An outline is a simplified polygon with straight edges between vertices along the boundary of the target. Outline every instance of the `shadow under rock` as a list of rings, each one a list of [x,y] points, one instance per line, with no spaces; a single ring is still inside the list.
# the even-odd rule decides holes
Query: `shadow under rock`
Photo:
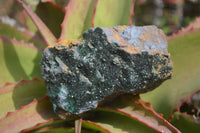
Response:
[[[49,99],[46,95],[46,89],[44,81],[40,80],[36,80],[32,81],[23,81],[16,85],[13,91],[12,98],[14,102],[14,105],[16,110],[20,108],[18,107],[24,106],[26,110],[28,108],[31,110],[28,110],[31,116],[32,115],[38,117],[37,115],[39,114],[42,119],[47,120],[51,119],[52,118],[58,119],[57,115],[54,113],[52,104],[51,103]],[[31,105],[32,106],[27,106],[27,105]],[[33,100],[36,99],[38,100]],[[31,108],[33,109],[30,109]]]

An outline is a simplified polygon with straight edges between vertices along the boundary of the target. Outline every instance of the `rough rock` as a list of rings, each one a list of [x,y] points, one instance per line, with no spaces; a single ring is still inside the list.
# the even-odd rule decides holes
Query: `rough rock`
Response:
[[[142,27],[130,26],[117,26],[112,28],[102,27],[97,27],[89,29],[83,33],[83,39],[75,40],[62,41],[52,46],[47,47],[44,51],[41,63],[41,67],[42,75],[45,81],[47,89],[47,94],[50,98],[56,113],[61,114],[62,117],[68,115],[78,115],[89,110],[94,109],[105,99],[117,96],[117,95],[125,93],[131,93],[135,94],[147,92],[159,86],[164,81],[172,77],[172,63],[170,59],[170,56],[167,51],[167,42],[164,33],[154,26],[146,26]]]

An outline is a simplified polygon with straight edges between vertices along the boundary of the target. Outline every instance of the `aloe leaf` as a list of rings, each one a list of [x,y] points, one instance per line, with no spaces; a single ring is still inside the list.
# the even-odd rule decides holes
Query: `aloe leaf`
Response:
[[[27,105],[23,106],[22,106],[17,110],[13,112],[8,112],[7,114],[4,118],[0,119],[0,126],[1,132],[18,132],[22,130],[23,129],[34,126],[35,125],[38,123],[44,122],[52,118],[57,118],[57,117],[53,111],[52,105],[51,104],[47,96],[42,99],[38,101],[38,100],[35,99],[34,101]]]
[[[37,27],[44,39],[47,44],[47,45],[51,45],[55,44],[57,40],[53,34],[48,28],[42,21],[29,7],[22,2],[24,1],[18,0],[17,0],[25,10],[27,13],[31,18]]]
[[[1,29],[0,32],[0,36],[4,35],[5,36],[10,39],[16,38],[18,40],[24,40],[25,43],[34,43],[34,47],[35,46],[38,48],[42,48],[42,49],[46,47],[45,43],[39,36],[35,35],[34,35],[28,31],[27,30],[23,31],[24,32],[18,30],[18,29],[7,24],[5,24],[0,21],[0,25]]]
[[[22,79],[30,80],[34,77],[42,78],[41,77],[40,68],[39,64],[41,57],[41,52],[31,44],[27,44],[22,41],[18,41],[15,39],[8,39],[8,38],[4,36],[0,36],[0,72],[4,74],[1,74],[0,77],[0,86],[4,86],[2,85],[6,82],[16,82]]]
[[[73,128],[69,128],[59,127],[55,128],[50,127],[42,129],[41,129],[33,133],[75,133],[75,129]],[[83,129],[81,132],[82,133],[102,133],[104,132],[92,131]]]
[[[81,37],[83,32],[84,31],[91,27],[91,23],[92,19],[94,4],[95,4],[95,0],[84,0],[80,1],[74,0],[70,0],[67,6],[66,8],[65,6],[65,16],[62,24],[62,28],[61,35],[59,40],[76,39]]]
[[[121,97],[116,99],[113,103],[109,104],[109,107],[105,108],[100,108],[94,111],[94,118],[91,119],[91,121],[95,122],[100,125],[108,129],[112,132],[156,132],[154,131],[161,132],[163,131],[168,132],[180,132],[168,122],[164,119],[151,108],[139,101],[135,101],[139,99],[133,99],[132,95],[131,98]]]
[[[96,11],[96,13],[94,25],[97,26],[103,26],[108,27],[120,25],[128,25],[130,17],[131,17],[131,8],[132,2],[133,0],[99,0],[98,3]]]
[[[181,132],[186,133],[190,133],[188,132],[195,133],[199,133],[200,129],[200,128],[199,124],[195,123],[193,119],[190,117],[184,114],[182,114],[178,112],[177,111],[174,115],[174,117],[171,122],[172,124],[178,128]]]
[[[153,108],[158,112],[163,113],[165,118],[169,118],[174,110],[176,110],[177,106],[181,104],[181,99],[191,94],[200,88],[200,59],[199,61],[200,54],[200,40],[199,36],[200,34],[200,30],[195,30],[186,33],[177,35],[169,40],[168,45],[169,43],[169,47],[168,49],[171,54],[171,56],[173,63],[173,78],[169,80],[164,83],[159,87],[151,92],[147,93],[141,95],[142,99],[143,99],[152,103]]]
[[[69,121],[71,120],[56,120],[52,119],[45,122],[41,123],[40,123],[32,127],[25,129],[21,130],[21,132],[44,132],[42,131],[48,132],[52,130],[53,129],[57,130],[58,129],[62,128],[64,124],[65,130],[67,133],[68,129],[73,129],[73,132],[75,132],[75,131],[74,127],[70,127],[75,125],[71,123],[75,123],[74,122],[73,120]],[[83,120],[82,123],[82,128],[81,132],[87,131],[88,132],[92,132],[96,133],[97,132],[106,133],[110,133],[110,131],[109,130],[104,128],[96,123],[92,122],[87,120],[88,121]],[[51,128],[48,128],[49,127]]]
[[[40,99],[45,95],[46,91],[45,86],[43,80],[42,80],[35,78],[32,80],[20,80],[19,82],[13,83],[8,83],[3,86],[4,87],[0,87],[0,95],[1,107],[0,118],[1,118],[6,115],[7,111],[8,112],[14,111],[20,107],[20,106],[29,104],[31,102],[36,98],[36,99]]]

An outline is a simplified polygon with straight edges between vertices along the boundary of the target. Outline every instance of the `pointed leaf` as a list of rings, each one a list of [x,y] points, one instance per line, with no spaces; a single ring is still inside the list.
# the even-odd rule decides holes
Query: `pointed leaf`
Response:
[[[146,93],[141,95],[141,96],[143,100],[151,102],[153,107],[156,111],[164,114],[164,117],[168,119],[171,115],[171,114],[177,107],[181,103],[181,99],[182,99],[192,93],[199,89],[200,85],[200,59],[199,61],[200,53],[200,40],[199,36],[200,34],[200,30],[196,31],[191,31],[186,34],[181,34],[175,37],[169,41],[169,53],[171,53],[171,57],[173,62],[173,79],[169,80],[164,83],[159,87],[151,92]]]
[[[131,16],[131,8],[132,2],[133,0],[99,0],[98,3],[96,13],[94,25],[97,26],[103,26],[108,27],[120,25],[127,25],[129,24],[129,20]]]
[[[17,110],[14,112],[9,112],[4,118],[0,119],[0,126],[1,132],[10,132],[10,133],[14,132],[18,132],[26,128],[31,127],[36,124],[39,123],[46,121],[52,118],[57,118],[53,111],[52,105],[49,100],[48,97],[44,97],[44,98],[38,101],[36,99],[31,103],[27,105],[23,106],[22,106]]]
[[[22,2],[24,1],[18,0],[17,0],[25,10],[27,13],[31,18],[37,27],[43,37],[47,44],[48,45],[52,45],[57,42],[55,41],[57,40],[50,30],[48,28],[42,21],[29,7]]]
[[[22,41],[18,41],[15,39],[13,39],[11,40],[4,36],[1,36],[0,39],[0,72],[2,73],[0,76],[0,86],[4,86],[2,85],[6,82],[16,82],[20,80],[22,79],[20,78],[29,79],[29,80],[35,77],[41,78],[40,68],[39,64],[41,57],[41,52],[32,45],[34,44],[26,44]]]
[[[94,114],[95,118],[91,120],[102,126],[108,129],[112,132],[156,132],[154,131],[160,132],[164,131],[165,132],[180,132],[168,122],[164,119],[151,108],[139,101],[135,101],[137,100],[132,98],[134,97],[132,95],[131,98],[127,98],[123,97],[117,98],[113,103],[109,104],[109,108],[103,108],[97,109],[96,113]]]
[[[25,30],[26,31],[21,32],[23,31],[19,31],[16,27],[13,27],[0,21],[0,25],[1,29],[0,32],[0,36],[4,35],[5,36],[10,39],[16,38],[18,40],[24,40],[25,43],[34,43],[34,47],[35,46],[38,48],[42,48],[42,49],[46,47],[45,43],[39,36],[31,34],[30,32]]]
[[[6,84],[2,87],[0,87],[0,95],[1,107],[0,118],[1,118],[6,115],[7,112],[15,111],[17,109],[21,106],[24,105],[26,105],[33,101],[33,99],[40,99],[45,95],[46,91],[45,86],[43,81],[35,78],[32,80],[22,80],[18,82],[14,83]]]
[[[114,110],[102,108],[95,111],[94,116],[96,116],[92,119],[90,120],[105,128],[110,130],[111,132],[116,133],[129,133],[133,132],[142,133],[148,132],[149,133],[155,133],[155,130],[152,129],[142,124],[129,116]]]
[[[65,9],[65,16],[62,25],[62,30],[60,38],[60,40],[75,39],[80,38],[82,35],[83,31],[84,31],[91,27],[92,18],[94,5],[95,4],[95,0],[83,0],[79,1],[75,0],[70,0],[66,8]]]

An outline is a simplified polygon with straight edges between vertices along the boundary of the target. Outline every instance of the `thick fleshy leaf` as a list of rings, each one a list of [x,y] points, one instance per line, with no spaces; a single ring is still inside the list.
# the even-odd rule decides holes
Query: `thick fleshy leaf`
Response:
[[[134,0],[99,0],[98,3],[96,13],[95,19],[94,26],[103,26],[108,27],[120,25],[127,25],[129,24],[129,20],[131,16],[131,9],[132,1]]]
[[[2,87],[0,87],[0,95],[1,107],[0,118],[1,118],[7,114],[7,112],[11,112],[17,110],[20,106],[29,104],[31,102],[36,98],[36,99],[40,99],[45,96],[46,91],[45,86],[43,80],[38,79],[34,78],[33,80],[20,80],[19,82],[13,83],[8,83],[6,84]]]
[[[20,108],[14,112],[8,112],[8,113],[4,118],[0,119],[0,126],[1,132],[7,132],[11,133],[14,132],[18,132],[22,130],[23,129],[34,126],[35,125],[38,123],[44,122],[52,118],[57,118],[57,117],[53,111],[53,109],[48,97],[44,97],[44,98],[38,101],[36,99],[28,105],[22,106]]]
[[[146,101],[147,101],[151,102],[154,109],[158,112],[163,113],[165,118],[170,118],[171,114],[177,107],[181,102],[181,100],[194,92],[200,88],[200,59],[199,61],[200,53],[200,40],[199,36],[200,34],[200,30],[196,30],[198,31],[191,31],[187,33],[178,35],[175,37],[169,40],[169,47],[168,49],[171,54],[171,56],[173,63],[173,79],[169,80],[164,83],[159,87],[151,92],[146,93],[141,95],[142,98]]]
[[[34,126],[27,129],[22,130],[21,132],[39,132],[44,131],[45,128],[45,131],[51,131],[52,128],[60,128],[65,127],[66,129],[73,128],[73,133],[74,131],[74,120],[54,120],[52,119],[46,122],[40,123]],[[82,131],[93,132],[110,133],[110,131],[104,128],[96,123],[92,122],[87,120],[88,121],[83,120],[82,123]],[[68,131],[67,129],[66,131]],[[51,128],[48,128],[49,127]]]
[[[57,40],[53,34],[48,28],[36,14],[25,4],[24,5],[23,1],[19,0],[17,0],[25,10],[27,13],[31,18],[37,27],[44,39],[48,46],[49,45],[54,45],[52,44],[56,43]]]
[[[95,0],[83,0],[79,1],[75,0],[70,0],[66,8],[65,9],[65,16],[62,25],[62,30],[60,38],[60,40],[75,39],[80,38],[82,35],[83,31],[84,31],[91,27],[92,23],[93,7],[94,9]]]
[[[18,40],[22,40],[26,43],[34,43],[34,47],[35,46],[38,48],[42,48],[42,49],[46,47],[45,43],[39,36],[31,34],[31,33],[25,30],[26,31],[22,31],[24,32],[18,30],[18,29],[7,24],[5,24],[0,21],[0,28],[1,26],[0,32],[0,36],[4,35],[5,36],[10,39],[16,38]]]
[[[179,132],[179,131],[163,118],[149,107],[141,102],[137,101],[131,96],[131,98],[121,97],[115,100],[113,103],[109,104],[109,108],[100,108],[95,111],[94,117],[90,120],[93,121],[102,126],[108,129],[112,132],[156,132],[154,131],[161,132],[163,131],[168,132]]]
[[[50,2],[46,2],[44,3],[40,2],[40,3],[37,7],[36,11],[35,11],[37,14],[41,19],[49,28],[55,36],[57,38],[59,38],[61,30],[61,24],[64,17],[64,11],[54,3]]]
[[[32,45],[34,44],[26,44],[22,41],[18,41],[15,39],[13,39],[11,40],[4,36],[1,36],[0,39],[0,72],[2,73],[0,76],[0,86],[4,86],[2,85],[6,82],[16,82],[22,79],[30,80],[34,77],[36,77],[41,78],[40,69],[39,63],[41,58],[41,52]]]
[[[49,120],[39,123],[36,124],[27,128],[21,130],[20,132],[24,133],[29,132],[33,132],[37,131],[41,129],[43,129],[47,127],[73,127],[71,125],[67,126],[68,121],[60,119],[49,119]]]
[[[75,133],[75,129],[73,128],[68,128],[60,127],[56,128],[46,127],[48,128],[44,128],[39,130],[33,133]],[[102,132],[94,131],[83,129],[82,128],[81,133],[104,133]]]
[[[171,122],[174,126],[175,126],[183,133],[199,133],[200,129],[200,124],[195,123],[193,119],[190,117],[184,114],[182,114],[178,112],[177,111],[174,115],[174,117]]]

